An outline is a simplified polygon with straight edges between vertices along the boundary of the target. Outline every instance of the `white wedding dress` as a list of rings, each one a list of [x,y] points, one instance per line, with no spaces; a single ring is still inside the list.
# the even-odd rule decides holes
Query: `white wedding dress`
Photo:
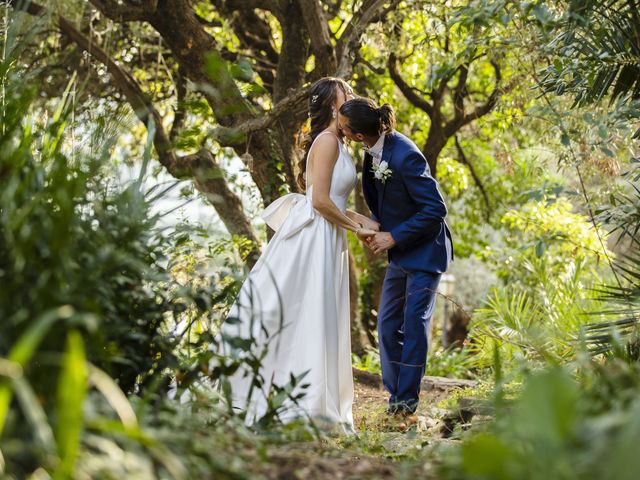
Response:
[[[268,349],[260,371],[265,383],[262,389],[251,388],[252,377],[243,369],[230,377],[234,407],[247,410],[246,421],[250,424],[260,419],[267,410],[266,395],[271,385],[284,386],[290,382],[291,375],[298,376],[307,372],[300,383],[309,385],[304,396],[295,404],[287,400],[278,417],[285,422],[300,416],[331,422],[347,434],[353,431],[352,407],[353,397],[353,384],[351,363],[348,254],[345,230],[328,221],[312,208],[312,172],[306,176],[309,186],[305,195],[292,193],[281,197],[266,208],[262,216],[276,232],[242,286],[238,299],[228,315],[236,321],[224,323],[222,330],[226,335],[258,339],[254,349]],[[356,171],[350,155],[343,144],[339,141],[339,155],[332,174],[330,198],[341,211],[346,211],[348,198],[356,183]],[[227,353],[242,355],[242,351],[227,347]]]

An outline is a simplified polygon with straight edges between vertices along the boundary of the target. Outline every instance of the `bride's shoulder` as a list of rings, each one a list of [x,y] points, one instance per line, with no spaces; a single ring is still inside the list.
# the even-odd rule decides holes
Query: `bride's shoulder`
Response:
[[[341,142],[341,141],[337,133],[327,129],[320,132],[315,138],[313,143],[318,143],[322,142],[326,144],[337,144]]]
[[[329,130],[324,131],[319,133],[314,140],[312,146],[313,153],[323,155],[337,154],[339,149],[340,141],[337,135]]]

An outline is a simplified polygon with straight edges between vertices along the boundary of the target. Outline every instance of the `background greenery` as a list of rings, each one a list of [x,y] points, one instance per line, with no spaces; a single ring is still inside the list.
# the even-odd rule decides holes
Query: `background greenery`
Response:
[[[0,267],[0,472],[3,478],[280,478],[319,464],[317,472],[329,472],[325,459],[347,477],[436,475],[444,479],[635,478],[638,435],[638,325],[640,289],[640,175],[637,138],[640,126],[640,5],[634,0],[505,1],[291,1],[126,2],[68,0],[49,3],[1,2]],[[453,294],[441,299],[433,322],[428,374],[480,380],[479,388],[456,393],[442,404],[460,420],[440,442],[434,428],[390,438],[384,429],[366,428],[353,438],[338,439],[313,424],[280,425],[276,414],[299,380],[273,389],[269,412],[254,429],[229,410],[224,376],[247,365],[259,386],[260,352],[252,353],[251,342],[237,345],[241,355],[220,356],[215,335],[241,280],[269,234],[255,217],[264,204],[292,189],[300,153],[295,144],[305,130],[305,90],[309,82],[329,73],[347,76],[357,92],[397,107],[400,130],[412,137],[426,155],[448,203],[457,256]],[[384,265],[350,237],[354,366],[378,373],[375,330],[375,312]],[[365,209],[360,192],[354,193],[353,208]],[[354,468],[354,456],[369,462]]]

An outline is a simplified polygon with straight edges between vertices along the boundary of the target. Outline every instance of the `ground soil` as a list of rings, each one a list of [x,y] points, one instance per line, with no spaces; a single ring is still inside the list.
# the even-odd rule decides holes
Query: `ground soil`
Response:
[[[319,441],[288,445],[284,448],[276,447],[269,452],[267,469],[260,468],[258,475],[271,479],[299,480],[331,479],[331,480],[408,478],[416,476],[420,478],[434,478],[433,466],[416,452],[443,439],[434,430],[438,428],[437,420],[433,419],[435,411],[443,411],[436,406],[461,388],[472,384],[431,377],[424,384],[417,413],[421,424],[406,431],[398,430],[385,413],[388,397],[378,375],[354,369],[354,422],[357,432],[357,437],[331,437]]]

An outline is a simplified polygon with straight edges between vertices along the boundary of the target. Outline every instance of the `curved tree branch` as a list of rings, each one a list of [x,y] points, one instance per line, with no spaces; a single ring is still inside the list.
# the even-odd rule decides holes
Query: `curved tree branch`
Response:
[[[224,58],[215,39],[199,21],[192,0],[163,0],[158,2],[156,10],[146,20],[159,34],[172,53],[173,59],[184,70],[185,74],[207,101],[218,124],[230,128],[256,117],[261,111],[243,93],[231,73],[228,62]],[[234,145],[234,149],[240,157],[246,152],[251,154],[254,160],[250,172],[264,202],[268,204],[283,192],[279,178],[282,159],[281,143],[276,132],[269,130],[255,132],[245,145]]]
[[[231,235],[240,235],[252,241],[254,246],[247,259],[248,266],[253,266],[258,259],[260,253],[258,240],[248,219],[245,215],[241,199],[230,189],[223,171],[210,151],[203,149],[194,154],[180,157],[179,162],[184,164],[182,170],[192,178],[197,189],[202,192],[215,209],[226,228]]]
[[[271,126],[283,115],[289,113],[303,101],[308,95],[309,87],[304,87],[290,94],[277,103],[272,109],[268,111],[265,115],[248,120],[236,126],[230,127],[219,126],[214,128],[209,132],[209,136],[223,146],[233,146],[242,145],[245,140],[245,135],[262,130]]]
[[[494,109],[501,95],[509,89],[501,87],[502,79],[501,70],[499,64],[494,60],[490,61],[495,73],[495,82],[494,87],[486,102],[475,107],[474,110],[468,113],[461,112],[461,114],[457,111],[453,118],[445,125],[445,133],[449,136],[451,136],[461,128],[466,125],[479,118],[486,115]]]
[[[500,66],[494,59],[490,62],[495,72],[495,84],[485,103],[476,106],[473,111],[465,113],[465,100],[469,95],[467,85],[471,63],[480,56],[473,56],[470,60],[443,74],[432,92],[421,92],[409,85],[402,77],[397,67],[398,60],[395,53],[390,53],[387,64],[391,78],[410,103],[426,112],[431,121],[426,141],[422,150],[428,161],[434,177],[437,170],[437,159],[440,153],[450,139],[464,126],[492,111],[503,93],[509,89],[501,87],[502,81]],[[449,95],[453,108],[453,115],[447,118],[443,109],[444,101]],[[447,88],[449,81],[458,73],[456,86]]]
[[[261,2],[251,2],[210,0],[217,10],[228,18],[233,29],[240,42],[243,51],[256,60],[255,69],[262,80],[264,87],[268,92],[273,93],[276,66],[279,61],[279,55],[273,43],[273,33],[268,22],[255,11],[256,8],[265,9]],[[280,18],[281,11],[274,2],[270,11]]]
[[[364,0],[362,6],[356,11],[344,30],[338,42],[336,48],[338,65],[336,76],[345,78],[350,76],[356,58],[356,54],[360,47],[362,34],[369,24],[378,21],[384,21],[386,14],[393,10],[400,4],[400,0],[392,0],[387,8],[382,8],[390,0]]]
[[[139,0],[135,2],[129,1],[125,1],[121,3],[114,0],[89,0],[94,6],[108,18],[119,23],[138,21],[144,21],[148,16],[154,12],[157,7],[158,0]]]
[[[469,63],[463,63],[458,69],[460,73],[459,75],[457,84],[452,93],[454,112],[454,118],[457,122],[464,116],[465,108],[464,103],[464,99],[467,95],[467,83],[469,71]]]
[[[422,96],[417,93],[412,87],[405,82],[397,68],[397,58],[395,54],[391,53],[388,59],[387,66],[389,70],[390,76],[396,85],[407,99],[411,103],[416,107],[424,111],[429,117],[433,119],[434,113],[434,106],[430,103]]]
[[[146,125],[153,121],[155,127],[154,144],[160,163],[175,177],[181,179],[192,178],[195,186],[209,198],[229,232],[245,236],[254,243],[255,247],[250,257],[249,262],[255,262],[259,253],[257,238],[243,211],[241,200],[229,188],[220,169],[211,153],[204,149],[193,155],[178,156],[174,152],[169,138],[162,125],[162,118],[152,103],[148,101],[141,88],[131,74],[123,69],[103,50],[94,42],[81,33],[74,25],[61,15],[56,15],[57,24],[61,32],[79,47],[105,66],[112,78],[115,86],[125,97],[139,120]],[[31,2],[26,5],[26,12],[35,16],[41,16],[48,13],[47,8]],[[214,190],[223,201],[216,201],[217,197],[211,197]]]

